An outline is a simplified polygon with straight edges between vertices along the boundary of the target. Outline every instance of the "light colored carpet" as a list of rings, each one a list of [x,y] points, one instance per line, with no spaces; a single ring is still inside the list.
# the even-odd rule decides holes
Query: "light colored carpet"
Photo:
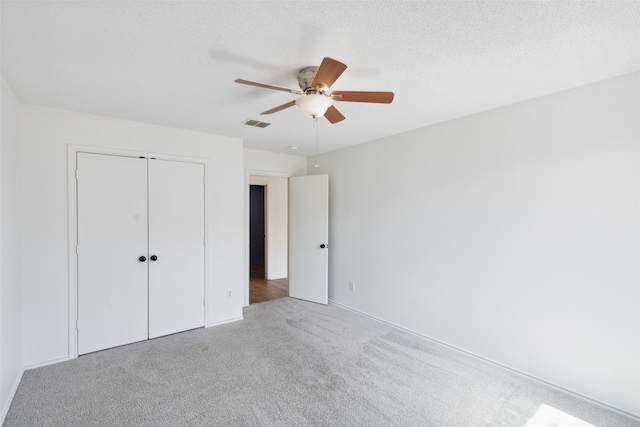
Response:
[[[245,320],[212,328],[195,330],[82,356],[74,360],[25,372],[4,424],[10,426],[473,426],[524,426],[544,404],[597,426],[638,426],[638,422],[443,346],[336,306],[324,306],[288,298],[249,306],[245,310]]]

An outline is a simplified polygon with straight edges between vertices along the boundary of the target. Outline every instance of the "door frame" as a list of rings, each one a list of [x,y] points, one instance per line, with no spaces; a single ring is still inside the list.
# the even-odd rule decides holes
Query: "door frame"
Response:
[[[249,247],[250,243],[250,196],[251,176],[261,177],[271,177],[290,178],[292,175],[288,173],[249,169],[245,169],[245,252],[245,267],[244,271],[245,279],[245,285],[243,289],[243,306],[248,306],[250,293],[250,275],[249,271],[250,267],[250,251]],[[269,256],[268,245],[268,237],[267,227],[265,224],[265,233],[267,236],[265,239],[265,275],[268,272],[266,264]],[[268,183],[252,184],[265,186],[265,204],[268,196]],[[267,215],[265,206],[265,218]],[[287,248],[288,251],[288,243]]]
[[[84,153],[119,156],[152,158],[160,160],[175,161],[203,164],[204,168],[204,198],[204,217],[205,221],[204,228],[204,254],[205,258],[204,269],[204,306],[203,304],[205,327],[208,323],[208,265],[209,231],[208,216],[209,207],[208,184],[208,172],[209,166],[208,159],[172,155],[159,153],[135,151],[73,144],[69,144],[67,148],[68,220],[68,302],[69,309],[68,316],[68,349],[69,359],[78,358],[78,331],[77,326],[78,306],[78,298],[77,255],[76,251],[78,234],[77,229],[77,190],[76,183],[77,153]]]

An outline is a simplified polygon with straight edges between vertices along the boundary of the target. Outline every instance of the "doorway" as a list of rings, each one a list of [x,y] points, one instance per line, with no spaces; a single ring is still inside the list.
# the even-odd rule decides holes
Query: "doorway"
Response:
[[[250,185],[250,266],[258,268],[259,265],[263,271],[262,277],[266,277],[264,269],[265,259],[266,234],[265,224],[266,220],[265,209],[265,186],[261,185]]]
[[[249,227],[248,304],[268,301],[289,296],[288,275],[288,179],[283,177],[259,176],[251,175],[249,181]]]

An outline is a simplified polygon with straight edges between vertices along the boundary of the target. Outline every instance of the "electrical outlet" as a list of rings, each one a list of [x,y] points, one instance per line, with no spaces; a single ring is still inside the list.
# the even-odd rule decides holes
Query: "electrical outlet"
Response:
[[[349,284],[349,290],[351,291],[355,291],[355,283],[354,281],[350,281]]]
[[[227,297],[229,300],[232,296],[232,291],[227,291]]]

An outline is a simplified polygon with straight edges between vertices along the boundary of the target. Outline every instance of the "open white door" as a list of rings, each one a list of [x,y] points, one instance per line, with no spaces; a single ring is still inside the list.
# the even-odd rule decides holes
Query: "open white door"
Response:
[[[328,304],[328,175],[313,175],[301,177],[293,177],[289,179],[289,295],[292,297],[322,304]]]

